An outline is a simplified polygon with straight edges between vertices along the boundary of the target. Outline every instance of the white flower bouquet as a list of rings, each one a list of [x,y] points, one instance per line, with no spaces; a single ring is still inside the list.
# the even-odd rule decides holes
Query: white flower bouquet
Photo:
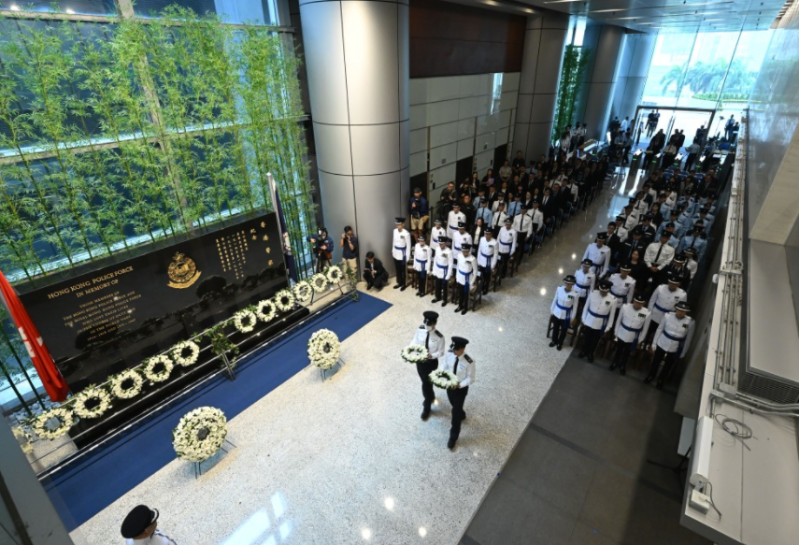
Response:
[[[130,399],[135,397],[141,393],[144,384],[144,380],[139,372],[134,369],[128,369],[110,378],[111,392],[115,398],[124,399]]]
[[[257,317],[251,310],[245,309],[235,313],[233,319],[234,326],[240,333],[249,333],[253,331],[257,322]]]
[[[31,425],[32,429],[40,439],[53,440],[65,435],[74,424],[74,416],[72,411],[64,407],[57,407],[44,412],[35,418]],[[59,423],[54,427],[49,426],[54,419]]]
[[[441,369],[435,369],[429,376],[431,383],[436,387],[447,390],[458,388],[460,382],[454,373]]]
[[[166,354],[162,354],[149,358],[145,363],[142,372],[145,378],[152,383],[158,383],[166,381],[170,376],[174,366],[172,360]]]
[[[211,457],[223,446],[227,433],[227,422],[224,413],[219,409],[212,407],[201,407],[193,410],[182,417],[172,434],[173,446],[178,458],[194,462],[201,462]]]
[[[321,329],[312,334],[308,342],[308,356],[311,363],[321,369],[329,369],[335,365],[339,358],[340,354],[340,343],[335,333],[327,329]]]
[[[255,314],[260,321],[265,322],[269,322],[275,318],[277,313],[277,309],[275,303],[270,300],[260,300],[256,306]]]
[[[196,342],[189,340],[178,342],[172,349],[171,352],[172,360],[182,367],[188,367],[197,363],[200,353],[200,347]]]
[[[327,280],[334,285],[338,285],[342,281],[343,277],[343,273],[340,267],[334,265],[327,268],[326,273]]]
[[[295,305],[295,299],[293,294],[289,289],[285,289],[280,291],[275,295],[274,300],[275,304],[277,308],[280,312],[287,312],[292,311]]]
[[[309,282],[305,281],[301,281],[293,286],[292,290],[295,298],[298,302],[303,303],[307,303],[311,299],[314,290],[312,286]]]
[[[412,344],[402,349],[401,356],[406,362],[414,364],[421,363],[427,360],[429,356],[428,350],[424,346]]]
[[[317,273],[312,276],[310,281],[313,289],[315,292],[320,293],[324,291],[327,286],[328,280],[326,275],[321,273]]]
[[[93,419],[102,416],[111,406],[112,397],[107,391],[99,387],[91,385],[76,395],[72,404],[72,409],[77,416],[83,419]]]

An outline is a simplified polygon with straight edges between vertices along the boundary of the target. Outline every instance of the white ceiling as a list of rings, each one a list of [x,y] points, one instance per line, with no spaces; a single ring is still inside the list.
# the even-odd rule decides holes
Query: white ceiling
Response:
[[[769,28],[785,5],[786,0],[557,0],[450,0],[459,3],[525,15],[529,15],[542,8],[577,15],[584,15],[594,20],[616,25],[643,32],[676,32],[756,30],[765,30]]]

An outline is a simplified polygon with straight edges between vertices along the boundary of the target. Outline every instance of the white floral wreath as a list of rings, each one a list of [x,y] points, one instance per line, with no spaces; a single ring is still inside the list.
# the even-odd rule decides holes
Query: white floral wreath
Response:
[[[53,440],[65,435],[74,424],[74,416],[72,411],[63,407],[57,407],[44,412],[35,418],[31,425],[32,429],[40,439]],[[59,424],[56,428],[50,428],[46,425],[53,419],[57,419]]]
[[[308,357],[312,364],[322,369],[329,369],[335,365],[339,358],[340,354],[340,343],[335,333],[327,329],[321,329],[312,334],[308,342]]]
[[[111,391],[114,397],[121,399],[130,399],[135,397],[141,393],[144,384],[144,380],[139,372],[134,369],[128,369],[110,378]],[[125,384],[131,384],[126,389]]]
[[[328,279],[326,275],[321,273],[318,273],[313,275],[311,279],[311,283],[312,287],[315,292],[320,293],[324,291],[327,287]]]
[[[183,367],[188,367],[197,363],[200,353],[200,347],[196,342],[189,340],[185,340],[176,344],[171,351],[172,360],[179,365]]]
[[[326,276],[328,281],[332,284],[336,285],[340,283],[343,278],[343,273],[340,267],[333,265],[328,268],[326,272]]]
[[[242,333],[248,333],[253,331],[257,323],[257,317],[251,310],[246,309],[239,311],[234,315],[233,320],[234,325],[237,330]]]
[[[403,349],[401,353],[402,358],[409,363],[421,363],[427,360],[429,355],[428,350],[424,346],[412,344]]]
[[[313,294],[313,288],[309,282],[305,281],[301,281],[296,284],[292,287],[293,294],[296,300],[301,303],[305,303],[309,301]]]
[[[263,322],[269,322],[275,318],[277,313],[276,305],[273,301],[269,300],[260,300],[257,304],[254,312],[258,319]]]
[[[456,375],[449,371],[441,369],[437,369],[430,373],[429,377],[432,384],[437,387],[445,390],[456,389],[460,383]]]
[[[146,362],[142,370],[144,377],[152,383],[158,383],[166,381],[169,377],[173,369],[173,362],[166,354],[162,354],[149,358]],[[155,370],[160,364],[163,368],[160,372]]]
[[[85,389],[76,395],[72,404],[72,409],[77,416],[84,419],[93,419],[102,416],[111,406],[112,397],[106,390],[96,386],[90,386]],[[95,402],[93,406],[89,407],[90,402]]]
[[[282,312],[288,312],[294,309],[295,304],[295,300],[294,296],[290,290],[285,289],[278,292],[274,297],[274,302],[278,310]]]
[[[212,407],[201,407],[193,410],[182,417],[177,426],[173,431],[173,446],[178,457],[193,462],[201,462],[211,457],[223,446],[227,433],[227,421],[223,412],[219,409]]]

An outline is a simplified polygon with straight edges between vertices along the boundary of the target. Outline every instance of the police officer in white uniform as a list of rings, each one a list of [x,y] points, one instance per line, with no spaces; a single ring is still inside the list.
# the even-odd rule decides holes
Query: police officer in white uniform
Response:
[[[427,286],[427,276],[432,267],[432,252],[430,247],[426,245],[424,236],[420,234],[417,238],[417,243],[414,248],[414,262],[413,267],[418,275],[418,290],[416,295],[420,297],[426,296]]]
[[[459,223],[463,222],[465,225],[466,219],[466,215],[460,211],[460,204],[456,202],[457,203],[453,203],[453,209],[449,212],[447,220],[447,232],[449,233],[449,237],[454,239],[454,235],[458,230]]]
[[[569,327],[574,327],[577,323],[580,293],[574,286],[576,282],[574,275],[567,275],[563,281],[563,285],[557,288],[551,307],[551,316],[550,320],[553,325],[550,347],[557,346],[557,350],[561,350],[566,335]]]
[[[410,234],[404,227],[405,218],[397,217],[395,220],[396,227],[393,232],[392,257],[394,261],[396,274],[396,282],[394,289],[401,289],[403,292],[406,288],[406,263],[410,256],[412,245]]]
[[[492,271],[496,268],[498,257],[498,244],[490,230],[486,230],[484,235],[480,240],[477,256],[477,262],[479,267],[482,293],[487,294],[489,290]]]
[[[144,505],[138,505],[130,511],[124,520],[121,527],[121,532],[122,536],[125,540],[126,545],[177,545],[174,541],[159,530],[158,525],[159,512]]]
[[[434,221],[434,226],[431,231],[431,235],[430,246],[434,254],[438,251],[439,247],[439,241],[441,237],[447,237],[447,232],[442,226],[442,222],[439,218]]]
[[[469,391],[469,386],[475,382],[476,376],[476,366],[474,360],[465,353],[465,348],[469,341],[461,337],[453,336],[450,351],[445,354],[442,369],[453,373],[459,379],[459,388],[447,390],[447,395],[452,407],[452,419],[449,439],[447,445],[449,449],[453,450],[460,434],[462,421],[467,417],[463,409],[466,397]]]
[[[589,259],[585,258],[581,264],[581,268],[576,270],[574,276],[576,280],[576,285],[580,294],[580,305],[584,304],[587,297],[594,289],[596,281],[596,275],[592,270],[593,262]]]
[[[622,375],[626,374],[626,365],[630,354],[646,336],[651,321],[651,313],[645,306],[646,299],[642,294],[634,295],[633,302],[624,304],[621,309],[616,323],[615,334],[617,344],[613,362],[610,367],[611,372],[618,366]]]
[[[620,302],[619,304],[627,303],[628,304],[632,302],[635,289],[636,280],[629,275],[631,269],[628,264],[622,264],[619,269],[620,272],[611,275],[609,279],[611,283],[611,294],[618,298]]]
[[[416,331],[411,344],[423,346],[428,350],[428,357],[424,362],[415,364],[422,384],[423,402],[423,411],[420,418],[425,421],[429,418],[431,407],[435,399],[434,389],[429,377],[431,373],[438,368],[439,359],[445,355],[446,351],[445,337],[436,327],[439,314],[433,311],[423,312],[424,322]]]
[[[659,326],[665,314],[673,311],[677,303],[686,301],[687,295],[685,291],[680,288],[681,279],[673,276],[668,278],[667,283],[659,286],[653,292],[649,301],[648,307],[652,315],[651,319],[653,323]],[[654,330],[650,330],[647,341],[648,345],[652,338]]]
[[[582,315],[582,323],[585,328],[584,335],[583,348],[578,357],[587,357],[589,363],[594,362],[594,353],[602,334],[612,330],[618,300],[610,294],[611,282],[602,279],[599,283],[599,289],[592,292],[588,297]]]
[[[648,374],[643,382],[648,383],[654,379],[660,362],[664,360],[664,365],[658,377],[656,385],[658,389],[662,389],[665,381],[671,372],[677,360],[686,356],[694,331],[694,320],[686,315],[691,309],[685,301],[681,301],[675,306],[675,310],[666,314],[656,331],[650,351],[654,353]]]
[[[588,245],[584,254],[583,259],[590,259],[592,262],[592,269],[600,279],[606,273],[610,263],[610,248],[605,245],[607,238],[607,232],[601,232],[597,234],[595,242]]]
[[[455,256],[455,278],[458,285],[459,302],[455,312],[460,312],[464,316],[468,310],[469,295],[476,282],[478,269],[477,264],[473,255],[471,255],[471,244],[465,243],[462,246],[462,250],[459,255]]]
[[[448,300],[449,286],[449,281],[452,277],[454,268],[454,262],[451,249],[446,246],[449,241],[449,237],[443,236],[439,237],[439,248],[434,256],[432,273],[435,278],[435,297],[432,302],[436,303],[443,300],[442,307],[446,307]]]
[[[499,278],[500,280],[506,276],[509,261],[516,251],[517,243],[517,232],[512,228],[513,220],[511,217],[506,217],[504,221],[504,225],[500,230],[497,236],[497,241],[499,245]]]
[[[454,232],[451,238],[452,240],[452,248],[455,255],[459,254],[461,252],[463,244],[472,244],[472,238],[470,234],[465,231],[466,226],[465,222],[460,222],[458,225],[458,229]]]

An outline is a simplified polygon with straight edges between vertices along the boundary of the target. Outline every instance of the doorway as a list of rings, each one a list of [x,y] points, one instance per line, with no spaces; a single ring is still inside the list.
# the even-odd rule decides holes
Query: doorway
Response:
[[[677,130],[682,131],[685,135],[684,143],[679,153],[685,154],[685,148],[690,146],[696,136],[700,136],[700,145],[704,145],[713,134],[710,132],[715,114],[715,110],[707,109],[679,108],[661,108],[653,106],[639,105],[636,110],[633,137],[635,144],[633,150],[647,148],[653,136],[662,130],[666,136],[666,143]]]

